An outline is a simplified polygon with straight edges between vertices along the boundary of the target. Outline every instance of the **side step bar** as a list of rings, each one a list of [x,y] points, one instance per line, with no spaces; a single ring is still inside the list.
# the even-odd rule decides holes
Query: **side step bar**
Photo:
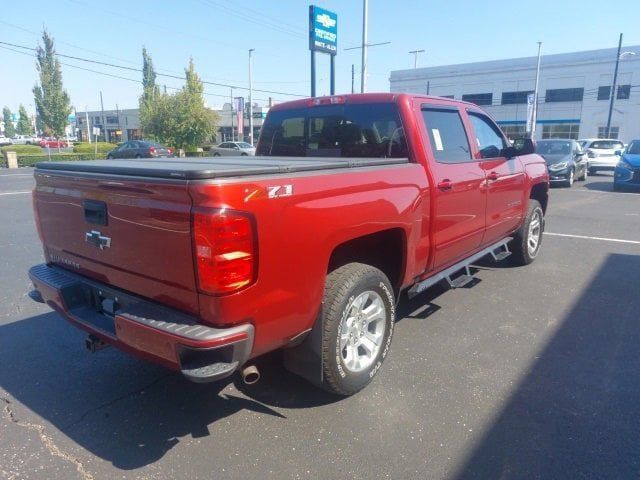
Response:
[[[499,261],[509,256],[511,253],[508,248],[508,243],[514,238],[508,237],[490,246],[438,273],[416,284],[408,290],[408,297],[412,298],[441,281],[446,280],[451,288],[460,288],[470,283],[473,279],[469,268],[474,262],[487,255],[491,255],[495,261]],[[455,274],[459,272],[463,269],[465,273],[454,278]]]

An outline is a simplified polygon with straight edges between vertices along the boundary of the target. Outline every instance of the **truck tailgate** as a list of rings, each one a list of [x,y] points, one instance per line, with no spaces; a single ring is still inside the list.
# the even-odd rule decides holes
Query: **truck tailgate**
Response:
[[[190,219],[191,201],[185,180],[154,179],[81,174],[68,172],[37,171],[35,175],[34,207],[48,262],[128,291],[192,313],[198,313],[198,300],[193,262]]]

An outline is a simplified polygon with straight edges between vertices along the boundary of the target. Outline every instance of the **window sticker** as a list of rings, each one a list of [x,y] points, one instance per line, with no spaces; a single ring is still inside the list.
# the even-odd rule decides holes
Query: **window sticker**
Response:
[[[432,130],[432,134],[434,139],[435,145],[436,150],[440,151],[444,151],[442,140],[440,134],[439,129],[433,128]]]

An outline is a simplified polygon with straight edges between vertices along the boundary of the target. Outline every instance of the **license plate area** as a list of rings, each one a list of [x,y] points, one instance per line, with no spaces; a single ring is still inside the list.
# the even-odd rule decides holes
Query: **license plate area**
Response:
[[[84,284],[77,287],[76,291],[63,292],[63,297],[70,312],[76,319],[116,339],[115,316],[121,306],[117,294],[106,289],[99,288],[92,285]]]

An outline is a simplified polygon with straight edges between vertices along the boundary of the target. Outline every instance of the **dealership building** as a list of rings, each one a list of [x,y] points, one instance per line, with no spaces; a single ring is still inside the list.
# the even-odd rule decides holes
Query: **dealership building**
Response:
[[[605,49],[543,56],[541,60],[536,138],[580,138],[605,137],[617,49]],[[468,101],[479,105],[492,115],[511,139],[525,134],[527,109],[527,96],[534,91],[537,57],[530,57],[392,71],[390,77],[390,91],[428,94]],[[640,137],[640,46],[622,47],[611,124],[611,137],[627,141]]]
[[[140,123],[139,108],[131,109],[95,111],[77,111],[75,117],[77,138],[86,142],[88,133],[93,137],[94,128],[99,129],[99,139],[115,143],[141,139],[143,136]],[[217,115],[217,130],[213,141],[220,142],[234,140],[249,140],[249,127],[248,112],[245,112],[243,123],[243,132],[239,135],[238,129],[237,110],[232,110],[231,103],[225,103],[220,110],[214,110]],[[253,112],[254,142],[257,141],[262,124],[269,108],[260,106],[254,104]]]

